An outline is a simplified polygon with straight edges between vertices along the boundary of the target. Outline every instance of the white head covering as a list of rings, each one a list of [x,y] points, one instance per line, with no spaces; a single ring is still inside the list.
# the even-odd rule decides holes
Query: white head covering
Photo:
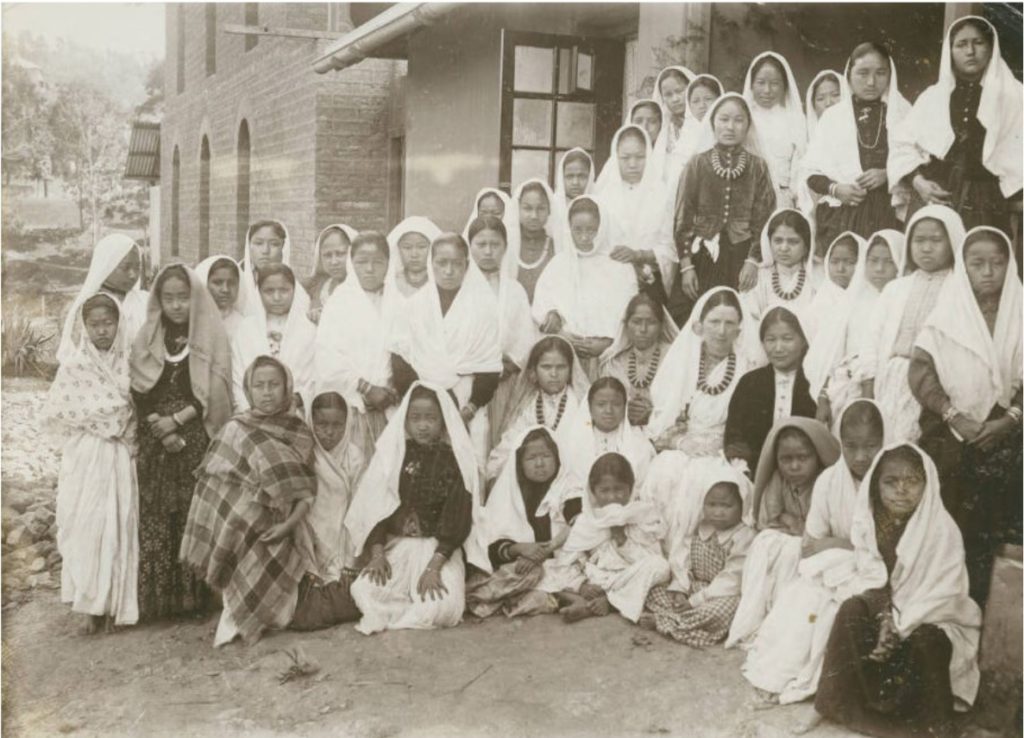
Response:
[[[795,77],[786,59],[777,53],[768,51],[756,56],[748,68],[744,83],[743,96],[748,101],[753,118],[757,120],[763,155],[772,173],[773,182],[777,188],[787,182],[794,192],[798,191],[792,179],[798,177],[797,166],[807,146],[806,123],[799,91]],[[752,88],[754,67],[764,58],[770,58],[779,63],[784,71],[787,84],[786,94],[781,104],[769,109],[761,107],[756,101]]]
[[[771,58],[783,68],[787,84],[786,96],[780,105],[786,112],[787,125],[794,136],[798,135],[805,140],[806,121],[803,110],[798,87],[795,77],[787,60],[780,54],[770,51],[765,51],[754,58],[748,68],[744,81],[743,96],[748,102],[754,115],[758,116],[760,111],[764,111],[756,101],[752,88],[754,69],[762,59]]]
[[[256,282],[255,268],[251,251],[251,240],[254,230],[254,226],[258,224],[276,223],[285,232],[281,263],[291,268],[291,244],[287,229],[283,222],[273,219],[263,219],[251,224],[247,230],[245,248],[243,258],[240,263],[241,269],[239,296],[235,308],[247,318],[255,315],[262,310],[262,303]],[[296,278],[296,298],[300,292],[305,296],[306,311],[308,312],[309,300],[303,288]]]
[[[639,131],[645,143],[647,162],[640,182],[632,186],[642,189],[648,189],[660,182],[659,173],[652,170],[650,165],[653,160],[653,151],[651,142],[645,129],[640,124],[628,123],[620,127],[613,136],[610,148],[610,154],[598,177],[595,189],[596,193],[607,197],[616,193],[626,184],[622,178],[617,156],[619,141],[623,133],[629,130]]]
[[[944,159],[955,139],[950,117],[949,101],[956,84],[951,51],[951,31],[969,18],[989,27],[993,39],[992,56],[981,80],[982,90],[977,117],[986,130],[982,153],[982,162],[986,169],[998,177],[1002,194],[1008,198],[1022,188],[1022,110],[1024,106],[1024,89],[1001,55],[998,33],[989,21],[978,16],[966,16],[953,22],[946,33],[941,52],[938,82],[927,89],[918,97],[911,112],[895,132],[888,165],[890,188],[931,157]]]
[[[140,289],[142,268],[141,251],[133,239],[123,234],[110,234],[103,238],[95,245],[86,277],[81,289],[69,308],[65,318],[60,342],[56,355],[58,362],[62,363],[76,352],[76,341],[73,335],[75,327],[81,323],[80,308],[85,301],[102,290],[104,282],[125,257],[134,249],[140,256],[140,277],[126,294],[123,301],[115,297],[120,313],[118,335],[124,334],[129,344],[135,333],[144,321],[148,294]]]
[[[965,564],[965,553],[960,531],[941,500],[939,476],[934,461],[914,444],[896,443],[887,445],[877,457],[862,483],[852,524],[851,539],[855,548],[856,574],[851,588],[842,598],[890,583],[893,619],[899,636],[906,639],[919,625],[932,624],[942,629],[952,644],[952,656],[949,667],[953,695],[969,705],[975,699],[980,678],[977,656],[982,618],[980,608],[968,595],[968,576]],[[871,491],[871,483],[886,451],[906,445],[921,457],[925,471],[925,489],[920,502],[908,521],[896,548],[897,561],[890,578],[878,548]]]
[[[648,170],[659,179],[663,179],[665,162],[665,150],[658,150],[658,145],[665,137],[665,129],[669,122],[666,118],[666,109],[657,101],[651,98],[641,98],[631,104],[624,118],[623,126],[634,125],[644,128],[638,123],[634,123],[633,116],[637,108],[644,106],[654,106],[659,113],[661,121],[658,136],[653,141],[648,137],[651,148],[645,172]],[[614,145],[610,151],[615,152]]]
[[[713,127],[713,119],[716,112],[724,103],[730,100],[739,101],[747,112],[750,124],[742,147],[754,155],[764,158],[765,154],[765,149],[758,129],[758,125],[751,112],[751,106],[743,96],[734,92],[725,92],[712,104],[701,123],[701,131],[696,149],[697,154],[707,151],[714,147],[716,143]]]
[[[237,314],[239,320],[242,316],[239,306],[242,298],[241,293],[241,279],[242,271],[236,260],[228,255],[220,254],[215,254],[204,259],[197,264],[194,270],[200,280],[204,285],[208,285],[209,277],[210,273],[215,265],[221,262],[226,262],[235,266],[237,272],[239,277],[239,290],[234,304],[229,311]]]
[[[344,233],[350,244],[358,235],[358,231],[354,228],[346,224],[339,223],[329,225],[322,229],[315,240],[312,261],[308,277],[311,279],[326,273],[321,267],[320,258],[322,244],[326,237],[333,231],[339,230]]]
[[[805,96],[805,106],[808,140],[812,139],[816,127],[819,120],[819,116],[814,107],[814,97],[819,83],[829,78],[833,79],[839,87],[839,99],[837,103],[847,99],[850,94],[849,86],[844,75],[837,71],[830,69],[825,69],[818,72],[807,89]]]
[[[508,223],[510,203],[510,197],[504,192],[496,188],[490,187],[484,187],[477,192],[473,199],[473,206],[469,217],[463,230],[462,234],[468,243],[469,239],[468,231],[471,224],[479,215],[479,202],[487,195],[491,195],[498,198],[504,204],[504,212],[501,220],[508,229]]]
[[[688,104],[688,88],[697,75],[693,71],[682,65],[671,65],[662,69],[656,77],[651,99],[660,106],[662,113],[662,127],[657,140],[651,144],[657,153],[664,154],[667,150],[669,131],[672,113],[665,104],[661,89],[661,84],[665,76],[671,71],[681,74],[686,81],[687,90],[683,92]],[[687,109],[684,113],[684,127],[689,116]]]
[[[908,221],[904,230],[906,241],[903,274],[909,274],[917,268],[913,260],[912,245],[912,237],[913,231],[918,222],[924,219],[934,219],[940,221],[945,228],[955,263],[958,245],[962,244],[966,231],[961,218],[958,213],[946,206],[940,205],[926,205],[915,212]]]
[[[936,306],[919,333],[916,345],[929,353],[934,363],[941,383],[955,408],[977,422],[985,422],[996,404],[1006,409],[1016,392],[1021,388],[1024,359],[1022,355],[1022,289],[1013,248],[1007,236],[997,229],[989,227],[975,227],[954,251],[955,262],[953,275],[942,288]],[[1008,255],[1008,264],[1002,287],[994,329],[990,332],[970,283],[965,264],[964,244],[968,238],[982,233],[1004,246]]]
[[[374,454],[357,487],[345,519],[345,527],[349,534],[353,552],[357,557],[362,553],[367,537],[377,524],[391,515],[400,506],[399,481],[406,450],[406,436],[405,423],[413,388],[422,386],[435,394],[440,405],[448,441],[451,446],[465,486],[473,501],[473,527],[480,524],[481,497],[480,478],[472,441],[455,404],[445,389],[425,382],[418,381],[413,383],[395,414],[377,440]],[[471,531],[465,543],[468,561],[487,572],[491,572],[491,564],[485,550],[480,545],[480,537]]]
[[[826,251],[822,268],[824,275],[822,280],[817,286],[813,297],[806,312],[805,322],[810,323],[806,327],[808,338],[813,346],[820,338],[824,340],[823,334],[834,329],[836,316],[846,314],[846,305],[850,298],[849,288],[853,283],[853,275],[845,288],[833,281],[828,270],[833,249],[840,240],[848,238],[853,240],[856,249],[855,274],[858,267],[864,262],[867,249],[867,242],[853,231],[844,231],[833,240]]]
[[[409,216],[396,225],[387,235],[390,252],[389,266],[385,281],[386,285],[392,285],[396,283],[400,274],[404,275],[404,269],[399,246],[399,242],[402,237],[410,233],[417,233],[423,235],[431,244],[442,232],[439,227],[427,218],[420,216]]]
[[[623,312],[619,322],[618,328],[613,338],[613,342],[600,357],[602,377],[606,374],[605,367],[608,362],[632,347],[632,343],[628,335],[627,322],[628,317],[626,313],[629,304]],[[658,343],[672,344],[679,334],[679,330],[671,316],[666,308],[661,307],[660,315],[662,328],[658,338]]]
[[[561,245],[560,240],[561,236],[558,203],[553,192],[545,180],[538,178],[533,178],[524,181],[515,189],[506,212],[506,224],[508,239],[508,246],[505,258],[507,263],[503,268],[503,272],[517,275],[520,265],[521,245],[520,202],[524,189],[531,184],[540,185],[547,197],[550,209],[550,213],[543,230],[552,241],[554,253],[559,253]]]
[[[701,85],[694,84],[702,80],[712,81],[717,86],[719,98],[724,92],[724,87],[718,78],[710,74],[699,74],[692,80],[687,88],[686,96],[687,104],[687,113],[684,118],[683,125],[676,143],[676,152],[680,159],[683,166],[696,154],[700,152],[700,147],[704,138],[704,121],[710,114],[710,105],[703,119],[698,119],[691,111],[691,93]]]
[[[596,166],[592,157],[587,151],[579,147],[575,147],[565,152],[560,158],[555,173],[555,199],[560,208],[563,203],[567,203],[567,197],[565,183],[564,168],[566,163],[566,159],[572,154],[579,154],[584,156],[588,159],[590,166],[587,182],[583,194],[588,194],[593,193],[596,175]]]

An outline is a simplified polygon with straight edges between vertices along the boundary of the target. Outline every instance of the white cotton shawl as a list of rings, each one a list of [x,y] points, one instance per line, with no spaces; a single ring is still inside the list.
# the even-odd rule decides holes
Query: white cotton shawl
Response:
[[[839,103],[850,97],[849,85],[844,75],[837,71],[829,69],[825,69],[818,72],[807,89],[805,95],[805,102],[806,120],[808,140],[812,139],[820,117],[815,110],[813,100],[818,83],[829,77],[833,78],[839,86],[840,94]],[[827,112],[828,108],[822,113]]]
[[[921,93],[893,137],[887,166],[890,188],[894,187],[905,177],[931,158],[944,159],[955,139],[950,117],[949,101],[956,84],[952,61],[950,30],[968,17],[988,26],[993,37],[992,55],[981,81],[982,91],[977,118],[986,131],[981,160],[987,170],[998,177],[1002,194],[1007,198],[1022,188],[1022,135],[1024,108],[1024,89],[1001,55],[998,34],[990,22],[977,16],[966,16],[955,21],[945,35],[941,52],[938,82]]]
[[[242,273],[237,261],[231,257],[223,254],[210,256],[198,263],[194,270],[202,284],[208,285],[209,275],[214,265],[222,261],[228,262],[236,266],[240,282]],[[234,305],[227,311],[220,311],[223,324],[229,336],[239,329],[245,317],[238,308],[241,297],[241,284],[239,284],[239,291]]]
[[[521,183],[514,191],[507,209],[505,222],[507,231],[508,245],[502,268],[503,272],[517,276],[521,265],[521,245],[520,202],[525,186],[532,184],[540,184],[548,199],[550,212],[543,230],[551,240],[554,254],[560,253],[561,247],[561,219],[559,215],[559,205],[554,193],[544,179],[532,178]]]
[[[343,223],[334,223],[323,228],[318,235],[315,241],[310,270],[307,276],[311,279],[321,275],[326,275],[326,271],[321,268],[320,259],[322,244],[326,237],[333,230],[340,229],[348,239],[350,243],[358,236],[358,232],[355,228]]]
[[[923,623],[940,627],[952,644],[952,655],[949,666],[952,691],[955,697],[969,705],[974,702],[980,678],[977,658],[982,617],[980,607],[968,596],[968,580],[963,542],[959,528],[946,510],[941,499],[939,476],[934,461],[914,444],[889,444],[876,459],[862,483],[852,524],[851,539],[855,549],[856,575],[841,599],[890,583],[892,595],[892,613],[899,636],[905,639]],[[903,445],[911,447],[922,459],[926,476],[925,490],[896,547],[897,561],[890,578],[878,549],[870,486],[884,452]]]
[[[471,254],[468,270],[478,273],[472,277],[474,283],[479,278],[490,288],[498,303],[498,322],[499,342],[503,356],[510,358],[520,369],[524,368],[531,348],[536,340],[537,330],[532,317],[529,299],[524,288],[514,276],[506,273],[503,267],[509,262],[503,261],[498,273],[492,278],[482,272],[473,259]]]
[[[109,234],[96,243],[85,280],[78,294],[66,313],[60,342],[56,355],[58,362],[62,363],[77,352],[76,328],[81,327],[80,310],[85,301],[102,290],[103,284],[124,258],[135,248],[140,258],[140,273],[142,268],[141,251],[134,240],[123,234]],[[149,292],[141,290],[141,276],[123,298],[111,294],[119,308],[119,335],[124,334],[126,341],[130,344],[139,329],[145,321]]]
[[[508,194],[498,189],[491,187],[484,187],[478,191],[473,200],[473,206],[470,215],[462,232],[464,238],[468,243],[469,239],[469,228],[472,223],[479,215],[479,201],[487,195],[496,196],[504,205],[504,213],[501,219],[504,225],[508,228],[508,222],[511,200]]]
[[[641,98],[632,103],[629,107],[623,121],[622,126],[633,125],[643,127],[633,121],[633,115],[637,108],[646,105],[652,105],[656,106],[661,116],[661,125],[658,136],[654,141],[648,139],[651,144],[651,149],[646,168],[658,179],[665,181],[666,173],[665,169],[666,157],[664,150],[658,151],[657,142],[662,140],[666,126],[670,124],[666,116],[666,108],[660,103],[652,98]]]
[[[629,501],[625,504],[596,505],[589,483],[589,468],[583,481],[582,512],[575,520],[562,550],[565,558],[572,558],[577,554],[592,551],[611,539],[613,527],[623,527],[628,540],[659,553],[655,539],[662,538],[666,529],[655,502],[638,497],[639,482],[634,484]]]
[[[1022,290],[1013,249],[1008,238],[998,228],[978,227],[968,232],[967,237],[984,232],[1006,247],[1009,261],[1002,287],[994,331],[990,333],[972,288],[965,266],[962,242],[954,251],[956,259],[952,276],[943,286],[936,306],[919,333],[916,344],[931,356],[943,388],[955,408],[977,422],[985,422],[994,406],[1009,407],[1012,398],[1022,385]]]
[[[560,158],[556,169],[554,194],[556,203],[559,209],[560,218],[564,219],[567,214],[568,198],[565,185],[564,168],[568,156],[575,153],[584,155],[590,163],[590,167],[587,182],[583,194],[591,194],[594,190],[596,175],[596,168],[592,156],[584,149],[580,147],[574,147],[563,154]]]
[[[778,53],[768,51],[760,54],[749,65],[744,81],[743,94],[757,123],[762,142],[766,147],[767,160],[777,186],[788,181],[791,186],[789,164],[785,172],[775,170],[782,159],[798,162],[807,147],[806,121],[796,80],[788,61]],[[766,109],[757,104],[752,89],[752,71],[761,59],[771,57],[781,65],[785,72],[787,87],[786,97],[782,103],[771,109]]]
[[[855,271],[864,262],[867,249],[867,241],[852,231],[844,231],[835,238],[827,249],[823,263],[823,279],[817,286],[808,308],[805,328],[809,342],[812,346],[820,340],[826,340],[826,336],[834,331],[836,315],[847,315],[846,307],[851,295],[849,289],[853,284],[853,276],[845,289],[831,279],[828,268],[833,248],[841,239],[850,238],[854,241],[857,251]]]
[[[534,320],[541,325],[550,311],[556,311],[564,320],[564,330],[577,336],[611,338],[615,333],[627,304],[637,292],[637,279],[632,265],[614,260],[610,257],[611,247],[608,236],[610,230],[611,218],[602,198],[582,194],[570,206],[585,200],[593,202],[599,210],[600,221],[591,252],[582,253],[575,247],[568,225],[564,237],[567,247],[550,261],[537,282],[532,309]]]
[[[653,151],[659,167],[659,175],[674,194],[681,172],[687,160],[680,148],[687,125],[691,117],[688,107],[689,97],[689,87],[698,75],[686,67],[679,65],[672,65],[662,69],[656,77],[651,99],[658,104],[662,112],[662,127],[656,140],[652,142]],[[684,95],[687,102],[687,107],[684,112],[683,124],[676,139],[670,142],[673,135],[671,119],[672,115],[664,101],[661,91],[661,84],[665,76],[670,70],[680,73],[686,81],[686,88]]]
[[[810,330],[812,322],[808,311],[816,293],[814,281],[814,252],[815,234],[814,221],[798,209],[789,207],[784,207],[776,210],[765,223],[760,235],[760,246],[762,258],[757,282],[751,290],[743,294],[744,304],[758,323],[771,307],[780,306],[785,307],[798,316],[809,340],[812,334]],[[775,262],[770,233],[775,217],[785,212],[793,212],[808,224],[811,242],[807,245],[803,268],[805,272],[805,281],[800,293],[793,300],[784,300],[775,293],[772,284],[772,273]],[[784,280],[794,280],[792,284],[795,285],[795,271],[779,267],[780,277]],[[782,286],[785,290],[789,286],[783,280]]]
[[[423,235],[431,244],[442,233],[439,227],[427,218],[420,216],[409,216],[394,227],[387,236],[390,252],[389,266],[385,280],[385,285],[397,286],[400,277],[404,281],[404,268],[399,247],[399,242],[402,237],[410,233],[417,233]],[[412,299],[404,296],[399,290],[399,295],[405,300]]]
[[[699,119],[690,112],[690,96],[696,82],[701,79],[713,81],[717,85],[720,97],[724,91],[724,87],[718,78],[709,74],[698,74],[691,82],[687,89],[687,111],[672,154],[674,162],[671,168],[675,173],[666,172],[666,183],[676,189],[681,178],[681,174],[689,160],[699,152],[704,135],[704,121],[710,113],[710,106],[703,119]]]
[[[253,234],[253,227],[251,224],[247,231],[244,254],[240,264],[241,269],[239,294],[235,309],[247,318],[258,315],[262,310],[262,302],[256,281],[256,277],[251,250],[251,238]],[[271,219],[260,222],[275,222],[284,230],[285,234],[281,263],[291,268],[291,244],[287,229],[283,222]],[[297,278],[295,289],[297,298],[300,292],[305,296],[306,312],[308,312],[309,298]]]
[[[367,538],[376,525],[390,516],[400,505],[399,482],[406,449],[405,423],[412,389],[421,386],[435,393],[441,408],[447,436],[463,478],[463,482],[473,501],[473,528],[481,525],[481,496],[480,477],[473,445],[465,425],[453,401],[445,389],[425,382],[418,381],[413,383],[396,412],[377,440],[374,453],[357,487],[345,518],[345,524],[355,557],[361,555]],[[493,571],[486,552],[480,545],[480,537],[471,531],[464,545],[469,562],[487,572]]]

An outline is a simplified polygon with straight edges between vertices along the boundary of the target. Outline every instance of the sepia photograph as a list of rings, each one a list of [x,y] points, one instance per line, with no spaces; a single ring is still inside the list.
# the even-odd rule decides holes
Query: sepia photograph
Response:
[[[5,736],[460,738],[847,738],[1021,738],[1024,734],[1024,324],[1022,228],[1024,5],[1018,2],[36,2],[0,2],[0,225],[0,726]]]

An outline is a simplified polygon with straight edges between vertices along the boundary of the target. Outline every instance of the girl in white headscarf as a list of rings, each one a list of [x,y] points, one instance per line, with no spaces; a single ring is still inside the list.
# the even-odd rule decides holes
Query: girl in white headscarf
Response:
[[[826,110],[849,96],[849,87],[844,76],[835,70],[826,69],[818,72],[807,89],[805,96],[805,104],[808,144],[813,140],[818,121]],[[807,184],[806,179],[801,176],[797,184],[798,203],[800,210],[809,216],[813,215],[813,209],[821,197],[811,191]]]
[[[658,153],[656,147],[663,125],[663,108],[657,101],[651,98],[641,98],[631,104],[622,125],[634,124],[644,129],[652,146],[652,152],[647,167],[652,175],[664,181],[664,172],[663,168],[665,161],[664,155]]]
[[[468,234],[469,228],[474,220],[481,217],[492,217],[497,219],[507,226],[507,219],[510,213],[509,206],[511,199],[508,194],[498,189],[490,187],[485,187],[478,191],[473,200],[473,208],[462,234],[468,243],[470,239]]]
[[[799,177],[819,199],[814,212],[818,237],[815,252],[819,257],[840,232],[849,231],[864,237],[884,228],[898,228],[900,224],[891,201],[905,200],[904,194],[891,195],[885,170],[893,132],[910,110],[910,106],[898,90],[896,67],[886,48],[873,42],[865,42],[855,48],[845,68],[852,93],[822,114],[801,165]]]
[[[658,137],[652,138],[652,145],[659,168],[658,173],[673,197],[676,191],[681,173],[686,162],[682,142],[688,119],[691,115],[687,107],[689,86],[697,75],[686,67],[678,65],[672,65],[661,70],[656,78],[652,95],[653,101],[660,106],[663,120]]]
[[[312,322],[318,323],[324,305],[333,292],[347,278],[346,266],[349,260],[348,256],[352,241],[359,233],[353,227],[339,223],[326,226],[318,235],[314,245],[312,266],[304,288],[310,297],[310,310],[309,317]]]
[[[667,166],[678,168],[676,175],[666,174],[665,182],[676,193],[684,169],[689,160],[699,152],[703,137],[704,121],[712,105],[725,92],[722,84],[715,76],[708,74],[699,74],[691,81],[686,90],[686,114],[671,153],[667,153],[668,162]],[[663,137],[667,148],[668,142],[667,138]]]
[[[908,116],[894,132],[888,164],[889,187],[894,188],[904,181],[912,187],[910,212],[924,204],[948,205],[960,215],[966,226],[991,225],[1010,235],[1014,211],[1020,212],[1022,180],[1022,116],[1024,89],[1001,55],[998,35],[990,22],[978,16],[969,16],[953,21],[942,43],[938,82],[921,93]]]
[[[292,256],[290,240],[287,229],[281,221],[268,219],[258,221],[250,225],[247,231],[245,250],[240,265],[242,270],[237,309],[247,318],[257,316],[261,313],[262,304],[257,283],[257,276],[260,268],[272,264],[282,264],[292,267]],[[304,294],[303,301],[307,306],[310,299],[301,285],[296,285],[296,293]]]
[[[569,203],[577,197],[593,192],[597,173],[593,159],[587,151],[579,147],[574,147],[563,154],[559,160],[555,173],[554,206],[559,222],[564,225]]]
[[[800,211],[794,208],[784,208],[775,212],[765,225],[760,237],[762,258],[756,285],[742,296],[754,320],[760,320],[773,306],[784,306],[797,314],[804,326],[810,340],[810,317],[807,312],[816,292],[814,269],[813,228],[811,221]]]
[[[406,299],[411,298],[428,281],[428,265],[430,245],[441,233],[440,229],[429,219],[419,216],[408,216],[388,233],[387,240],[391,251],[386,284],[393,285],[399,295]]]
[[[508,246],[506,257],[518,280],[523,286],[532,302],[537,281],[559,248],[561,235],[561,220],[558,216],[559,204],[546,181],[534,178],[521,183],[515,190],[508,208],[505,221],[508,238]]]
[[[229,336],[233,335],[239,328],[245,317],[239,308],[241,271],[236,261],[231,257],[224,255],[215,255],[206,258],[196,266],[195,271],[201,282],[205,284],[210,294],[220,311],[222,321]]]
[[[842,313],[849,294],[849,289],[858,266],[866,261],[867,241],[852,231],[847,231],[837,235],[826,250],[815,292],[806,313],[809,324],[806,334],[813,345],[820,335],[824,340],[823,330],[832,325],[835,316]]]

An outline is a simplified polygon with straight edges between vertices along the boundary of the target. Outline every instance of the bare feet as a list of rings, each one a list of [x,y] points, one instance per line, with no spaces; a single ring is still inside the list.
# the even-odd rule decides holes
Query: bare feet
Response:
[[[560,609],[582,602],[584,598],[580,595],[574,592],[567,590],[563,590],[553,594]]]
[[[656,630],[656,616],[652,613],[642,613],[637,621],[637,625],[646,630],[652,631]]]
[[[581,598],[579,603],[563,608],[559,611],[563,619],[567,623],[573,623],[593,616],[587,602]]]
[[[814,731],[825,719],[811,704],[803,716],[791,730],[791,733],[795,735],[803,735]]]
[[[589,600],[587,604],[588,609],[592,615],[601,617],[608,615],[611,610],[611,606],[607,599],[607,597],[602,594],[601,596]]]
[[[778,706],[778,695],[761,689],[755,688],[755,693],[752,702],[752,707],[756,710],[763,710]]]
[[[605,593],[600,587],[589,582],[587,582],[580,586],[579,594],[587,600],[594,600],[592,599],[603,597]]]
[[[102,629],[105,618],[102,616],[84,615],[79,627],[79,634],[85,636],[94,635]]]
[[[115,624],[115,620],[113,616],[108,615],[103,618],[103,626],[105,634],[114,634],[119,630]]]

